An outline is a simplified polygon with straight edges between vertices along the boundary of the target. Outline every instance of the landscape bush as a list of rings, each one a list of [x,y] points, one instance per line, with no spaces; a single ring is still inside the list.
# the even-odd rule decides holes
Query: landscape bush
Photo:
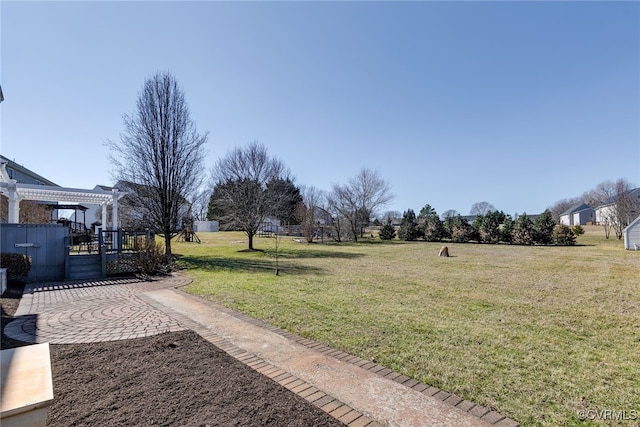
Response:
[[[577,224],[578,225],[574,225],[571,229],[576,237],[584,234],[585,232],[585,230],[581,225]]]
[[[576,236],[573,231],[571,227],[563,224],[555,226],[553,233],[553,240],[556,245],[563,246],[570,246],[575,245],[576,241]]]
[[[146,275],[167,274],[171,269],[171,260],[166,256],[164,248],[162,244],[155,242],[155,240],[147,238],[144,243],[144,247],[137,253],[136,266],[139,274]]]
[[[7,278],[11,280],[19,280],[27,277],[31,267],[31,258],[27,255],[15,253],[2,253],[0,256],[0,268],[7,268]]]

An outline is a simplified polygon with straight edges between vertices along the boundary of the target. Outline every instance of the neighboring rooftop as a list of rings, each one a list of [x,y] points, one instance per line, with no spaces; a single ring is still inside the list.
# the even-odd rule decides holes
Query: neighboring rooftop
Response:
[[[4,156],[0,155],[0,163],[5,164],[6,176],[1,177],[4,181],[7,177],[10,179],[15,179],[18,183],[54,186],[60,186],[51,181],[32,171],[26,167],[14,161],[9,159]]]
[[[566,215],[578,212],[589,209],[593,209],[592,207],[585,203],[582,203],[575,205],[570,208],[564,212],[563,211],[562,215]]]

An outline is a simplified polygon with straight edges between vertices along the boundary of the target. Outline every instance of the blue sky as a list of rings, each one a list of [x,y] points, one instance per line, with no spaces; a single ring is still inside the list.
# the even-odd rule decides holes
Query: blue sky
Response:
[[[182,86],[193,118],[200,132],[209,132],[207,168],[231,149],[257,139],[288,165],[298,184],[329,190],[332,183],[345,183],[363,167],[374,169],[390,183],[397,198],[385,210],[418,210],[428,202],[440,213],[452,208],[466,215],[474,202],[486,201],[507,213],[538,213],[561,198],[578,196],[603,181],[623,178],[640,185],[640,2],[59,2],[4,2],[0,3],[1,33],[0,82],[6,100],[1,104],[1,153],[65,187],[85,188],[113,184],[104,141],[118,139],[123,127],[122,114],[134,112],[136,99],[145,79],[158,71],[170,71]]]

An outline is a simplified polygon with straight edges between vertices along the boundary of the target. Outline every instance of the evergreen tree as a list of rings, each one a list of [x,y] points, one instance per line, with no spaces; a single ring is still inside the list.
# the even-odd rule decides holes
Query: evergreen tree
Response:
[[[576,237],[573,231],[568,225],[561,224],[554,227],[553,234],[553,240],[557,245],[564,246],[570,246],[575,245],[576,241]]]
[[[547,209],[536,219],[533,226],[534,230],[533,237],[535,243],[547,245],[553,243],[553,234],[556,224],[552,216],[551,212]]]
[[[512,243],[512,237],[514,225],[514,221],[510,215],[506,215],[502,223],[500,230],[500,241],[507,243]]]
[[[398,236],[400,240],[409,241],[413,241],[417,239],[420,235],[418,225],[414,211],[412,209],[408,209],[408,210],[404,212],[402,221],[398,232]]]
[[[435,210],[430,204],[426,204],[420,211],[418,215],[418,218],[427,218],[434,215],[438,216]]]
[[[382,226],[379,232],[379,235],[380,239],[385,240],[391,240],[395,238],[396,236],[396,232],[394,226],[393,227],[391,218],[387,218],[387,219],[386,223]]]
[[[534,230],[533,223],[529,217],[524,213],[519,216],[514,223],[512,234],[512,241],[514,244],[525,245],[532,245],[534,242]]]
[[[584,234],[585,233],[585,229],[579,224],[577,224],[572,227],[572,229],[573,233],[576,237]]]
[[[454,242],[459,242],[461,243],[468,242],[473,239],[474,235],[474,230],[472,226],[460,215],[458,215],[452,219],[450,227],[451,233],[451,240]]]
[[[485,214],[477,217],[473,224],[477,230],[479,242],[495,244],[499,242],[502,238],[500,227],[506,217],[503,212],[495,211],[490,211]]]
[[[435,211],[434,214],[426,217],[423,230],[423,236],[424,240],[429,241],[440,241],[445,235],[444,225]]]

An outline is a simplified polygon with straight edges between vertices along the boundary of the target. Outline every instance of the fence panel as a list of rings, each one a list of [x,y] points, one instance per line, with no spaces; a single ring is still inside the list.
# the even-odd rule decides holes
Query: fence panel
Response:
[[[65,276],[65,256],[66,252],[65,239],[69,234],[69,229],[59,224],[1,224],[0,229],[0,252],[7,253],[19,253],[31,257],[31,269],[26,281],[33,282],[63,280]]]

